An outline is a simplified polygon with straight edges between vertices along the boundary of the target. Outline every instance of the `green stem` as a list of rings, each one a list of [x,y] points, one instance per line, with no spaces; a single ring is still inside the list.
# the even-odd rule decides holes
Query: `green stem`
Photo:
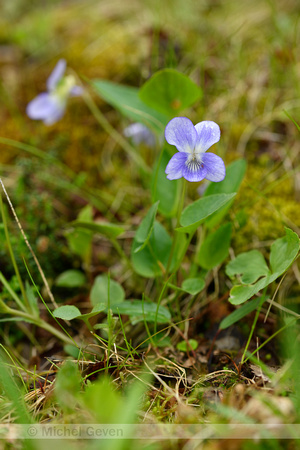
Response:
[[[26,308],[25,306],[18,296],[11,287],[8,282],[3,275],[1,271],[0,273],[0,280],[8,292],[15,301],[19,308],[25,312],[26,312]]]
[[[87,327],[90,332],[94,332],[94,330],[89,321],[89,319],[85,318],[81,318]]]
[[[0,137],[0,143],[6,145],[17,148],[46,161],[54,164],[62,170],[66,174],[72,178],[76,178],[76,174],[67,166],[58,159],[50,154],[39,149],[33,146],[16,141],[15,140],[2,137]]]
[[[250,359],[263,347],[270,341],[280,333],[290,326],[300,318],[298,317],[293,319],[292,319],[289,323],[285,325],[278,330],[271,336],[265,341],[252,353],[244,360],[244,363]]]
[[[22,296],[28,310],[31,310],[31,308],[27,297],[25,288],[19,272],[12,248],[9,235],[7,223],[6,216],[2,199],[2,195],[0,195],[0,206],[1,212],[4,228],[8,249],[13,266],[18,280],[19,286],[21,290]]]
[[[144,325],[149,339],[152,346],[153,346],[154,348],[155,344],[152,338],[147,322],[144,311],[144,294],[143,292],[142,299],[142,305],[143,311],[142,309],[143,315]]]
[[[129,268],[132,268],[131,262],[124,251],[120,245],[117,241],[116,239],[111,239],[111,241],[115,249],[121,258],[125,261]]]
[[[19,317],[29,321],[31,323],[39,327],[44,329],[52,334],[62,341],[68,344],[77,345],[74,340],[62,333],[58,330],[43,320],[37,317],[33,317],[33,315],[29,313],[8,308],[8,309],[7,313],[15,317]]]
[[[257,308],[256,313],[252,326],[243,354],[241,359],[240,366],[240,367],[243,365],[246,353],[250,344],[256,325],[261,309],[262,306],[265,300],[266,291],[267,289],[267,285],[264,290],[259,304]]]
[[[158,333],[157,332],[157,320],[159,308],[163,295],[167,287],[169,282],[173,275],[172,273],[168,279],[167,279],[162,288],[159,298],[158,298],[156,311],[154,327],[154,334]]]
[[[108,374],[109,366],[110,353],[111,349],[112,337],[112,317],[110,307],[110,272],[108,272],[108,283],[107,292],[108,296],[107,301],[107,315],[108,329],[108,333],[107,352],[107,359],[106,370],[106,374]]]
[[[83,98],[91,112],[100,125],[104,130],[108,134],[119,144],[128,155],[131,158],[138,164],[140,168],[144,170],[145,172],[150,173],[150,169],[136,151],[120,133],[116,130],[114,128],[109,122],[104,115],[97,106],[88,92],[85,89],[83,96]]]
[[[179,203],[179,207],[177,212],[176,223],[176,229],[180,224],[180,219],[184,204],[186,188],[186,181],[187,180],[183,179],[182,189],[181,196]],[[173,257],[175,249],[177,244],[179,232],[175,230],[175,234],[173,238],[172,245],[168,262],[166,270],[166,274],[168,274]]]
[[[153,190],[153,201],[157,200],[156,199],[156,195],[157,185],[159,171],[161,163],[164,150],[163,149],[160,153],[157,164],[156,169],[154,181]]]

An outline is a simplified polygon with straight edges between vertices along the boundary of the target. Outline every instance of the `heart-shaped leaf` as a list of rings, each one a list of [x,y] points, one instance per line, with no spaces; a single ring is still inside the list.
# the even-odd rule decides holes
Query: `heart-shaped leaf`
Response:
[[[84,286],[86,282],[86,278],[84,274],[80,271],[78,270],[70,269],[60,274],[57,278],[55,282],[55,285],[59,287],[71,288],[80,287]]]
[[[201,98],[202,92],[201,90],[190,78],[174,69],[163,69],[163,70],[156,72],[142,87],[139,94],[142,101],[152,108],[168,116],[173,117],[177,115],[181,111],[192,104],[196,101]]]
[[[108,279],[108,275],[100,275],[95,278],[94,283],[91,290],[90,297],[91,303],[96,307],[99,303],[107,305],[109,299],[110,307],[114,304],[118,304],[124,301],[125,297],[125,292],[121,285],[117,282],[111,279]]]

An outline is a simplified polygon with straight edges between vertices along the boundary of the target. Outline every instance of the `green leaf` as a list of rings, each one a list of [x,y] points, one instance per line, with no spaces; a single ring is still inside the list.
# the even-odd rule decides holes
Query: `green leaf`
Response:
[[[150,128],[160,132],[162,132],[169,119],[164,115],[146,105],[139,97],[139,89],[131,86],[124,86],[105,80],[93,80],[92,85],[101,98],[120,111],[125,116],[134,121],[141,122]]]
[[[218,228],[216,231],[208,235],[208,236],[204,241],[201,246],[197,258],[197,263],[202,267],[209,270],[215,267],[223,262],[228,255],[230,245],[232,228],[231,223],[227,223]]]
[[[88,204],[79,212],[78,216],[78,220],[81,221],[91,221],[93,216],[93,208],[92,206]]]
[[[251,250],[251,251],[239,254],[236,258],[227,264],[226,269],[226,274],[231,278],[236,275],[242,275],[241,280],[242,284],[251,284],[258,280],[258,278],[271,274],[262,254],[257,250]]]
[[[53,311],[53,316],[64,320],[72,320],[81,316],[81,313],[77,307],[73,305],[65,305],[59,307]]]
[[[230,293],[230,297],[229,301],[233,304],[237,305],[242,303],[249,299],[274,281],[287,270],[297,256],[299,249],[299,239],[298,235],[288,228],[285,228],[286,236],[278,239],[271,245],[270,263],[273,271],[272,273],[268,272],[268,275],[258,280],[255,284],[245,285],[238,285],[233,287]],[[239,267],[238,263],[233,272],[239,273]],[[248,280],[251,279],[251,271],[250,274],[248,272]],[[243,256],[246,264],[247,258]],[[241,254],[246,256],[247,254]]]
[[[165,171],[167,165],[170,159],[170,155],[166,147],[163,149],[163,153],[158,159],[153,170],[152,178],[151,183],[151,190],[152,202],[160,201],[158,211],[166,217],[174,217],[177,213],[179,198],[180,188],[182,184],[182,180],[168,180],[166,176]],[[157,171],[157,167],[158,163],[160,164]]]
[[[88,262],[90,257],[92,240],[93,236],[91,231],[82,229],[74,229],[66,231],[65,235],[69,246],[71,250],[74,254],[78,255],[86,262]],[[92,221],[93,214],[91,205],[86,205],[80,212],[78,216],[78,221]]]
[[[192,295],[195,295],[202,291],[205,286],[205,282],[203,279],[199,278],[187,278],[182,284],[181,289],[188,293]]]
[[[179,351],[186,352],[193,350],[196,350],[198,346],[198,342],[194,339],[189,339],[188,342],[191,345],[188,345],[186,341],[182,341],[177,344],[177,346],[176,346]]]
[[[227,203],[237,194],[232,193],[230,194],[219,194],[213,195],[206,197],[201,198],[185,208],[181,215],[180,222],[183,228],[177,228],[178,231],[187,233],[194,232],[198,227],[208,217]]]
[[[80,359],[81,351],[79,348],[74,345],[70,344],[67,344],[63,346],[65,352],[69,355],[73,357],[73,359],[79,360]]]
[[[98,275],[95,279],[91,292],[90,297],[92,305],[96,306],[96,305],[100,303],[104,303],[107,307],[108,301],[108,279],[107,275]],[[110,278],[109,283],[109,298],[110,308],[113,304],[123,302],[125,299],[125,294],[124,290],[121,285]]]
[[[149,240],[153,230],[157,211],[159,202],[157,202],[153,205],[152,205],[145,217],[142,221],[135,235],[135,239],[138,243],[142,244],[133,251],[137,253],[143,249],[147,244]]]
[[[161,265],[166,267],[168,262],[171,249],[172,241],[165,229],[159,222],[155,222],[154,225],[153,231],[145,248],[138,253],[135,253],[135,249],[141,244],[134,238],[131,250],[131,258],[134,270],[140,275],[151,278],[162,275]]]
[[[95,278],[94,283],[91,290],[90,297],[91,303],[95,306],[100,303],[102,304],[108,305],[108,284],[109,286],[109,292],[110,308],[114,304],[118,303],[123,302],[125,298],[125,294],[124,290],[120,284],[112,279],[108,280],[107,275],[100,275]]]
[[[76,220],[71,223],[71,225],[75,228],[86,230],[90,230],[93,234],[98,233],[103,235],[107,237],[108,238],[114,239],[124,232],[124,228],[119,225],[102,221],[96,221],[98,222],[90,221],[84,221]]]
[[[180,266],[181,263],[185,255],[187,246],[187,242],[188,240],[186,235],[185,234],[181,234],[180,238],[176,240],[174,248],[173,255],[169,269],[169,273],[176,272]]]
[[[140,97],[142,101],[150,107],[166,115],[175,117],[181,111],[201,98],[202,94],[201,90],[190,78],[174,69],[164,69],[157,72],[144,84],[140,90]]]
[[[81,386],[82,382],[80,373],[78,368],[76,364],[71,361],[66,360],[59,370],[55,382],[55,387],[54,391],[57,401],[62,408],[69,412],[75,408],[78,401],[77,397],[80,395]]]
[[[91,382],[86,385],[84,394],[80,402],[85,411],[88,411],[92,421],[100,424],[121,423],[123,422],[118,421],[118,417],[120,410],[124,409],[125,402],[128,402],[127,396],[122,397],[120,391],[115,389],[112,382],[105,373],[106,366],[104,362],[103,367],[95,369],[95,371],[99,376],[95,381]],[[113,448],[113,446],[103,444],[99,448],[105,449]],[[115,450],[118,450],[116,445],[114,445]],[[123,447],[118,446],[119,450]],[[70,450],[68,447],[66,450]]]
[[[82,314],[80,317],[80,319],[85,320],[85,319],[89,319],[97,315],[105,310],[107,306],[105,303],[99,303],[95,305],[90,313]]]
[[[219,328],[221,329],[225,329],[229,327],[240,320],[247,315],[253,311],[257,308],[261,300],[261,298],[256,298],[246,303],[245,304],[234,311],[228,316],[222,320],[222,321]]]
[[[84,274],[80,271],[71,269],[64,272],[60,274],[57,278],[55,282],[55,285],[59,287],[64,287],[69,288],[80,287],[84,286],[86,282],[86,278]]]
[[[226,176],[224,180],[220,182],[216,183],[211,182],[204,194],[204,198],[211,195],[222,194],[228,194],[238,192],[240,186],[243,180],[246,171],[247,165],[246,161],[243,159],[239,159],[230,164],[226,169]],[[219,224],[230,208],[234,200],[232,200],[218,211],[213,214],[206,222],[206,225],[208,228],[212,228]]]
[[[154,303],[143,302],[142,300],[126,300],[125,302],[118,304],[112,305],[111,309],[114,314],[125,314],[134,317],[134,323],[146,320],[148,322],[155,322],[157,307],[158,306]],[[159,306],[158,310],[157,321],[159,323],[168,323],[171,319],[171,315],[169,311],[166,307]]]
[[[271,247],[270,260],[270,264],[273,274],[277,273],[280,274],[284,272],[291,264],[294,260],[299,250],[299,238],[297,234],[291,230],[285,227],[286,236],[276,240]]]
[[[252,297],[256,294],[261,290],[263,289],[274,280],[269,276],[263,278],[259,280],[253,285],[238,285],[233,287],[230,292],[230,296],[229,300],[231,304],[238,305],[243,303]]]

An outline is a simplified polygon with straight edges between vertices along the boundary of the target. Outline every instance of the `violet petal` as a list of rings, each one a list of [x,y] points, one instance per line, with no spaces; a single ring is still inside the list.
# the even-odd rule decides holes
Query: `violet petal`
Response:
[[[26,112],[29,118],[36,120],[43,120],[50,116],[54,114],[57,109],[58,102],[48,93],[41,93],[36,97],[27,105]]]
[[[214,144],[220,140],[220,128],[215,122],[211,121],[204,121],[194,125],[197,132],[196,153],[205,152]]]
[[[197,141],[197,133],[193,124],[188,118],[180,117],[176,117],[169,122],[166,127],[165,132],[165,137],[168,143],[175,146],[179,152],[191,153],[193,150]]]
[[[221,157],[218,156],[212,153],[205,153],[202,157],[202,161],[207,172],[205,178],[210,181],[217,182],[221,181],[225,178],[226,172],[225,165]]]
[[[80,86],[75,85],[70,91],[70,96],[73,97],[79,96],[83,94],[83,90],[84,91],[82,87]]]
[[[53,91],[63,76],[66,69],[66,62],[64,59],[60,59],[57,63],[55,67],[52,72],[48,78],[46,85],[48,91]]]
[[[194,182],[198,182],[206,178],[207,171],[205,165],[201,165],[197,171],[194,171],[190,169],[189,168],[186,164],[183,171],[183,176],[187,181]]]
[[[185,163],[188,156],[188,154],[187,153],[179,152],[174,155],[169,162],[166,168],[165,173],[167,174],[167,178],[170,180],[178,179],[182,177],[183,175],[183,171],[185,167]]]

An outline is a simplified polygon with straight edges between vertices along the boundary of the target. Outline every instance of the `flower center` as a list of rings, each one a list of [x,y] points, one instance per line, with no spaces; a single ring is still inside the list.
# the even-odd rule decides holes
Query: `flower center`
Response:
[[[193,153],[189,155],[185,163],[189,171],[194,172],[196,172],[203,167],[203,164],[201,160],[200,154],[193,152]]]
[[[70,94],[72,88],[76,85],[76,81],[74,76],[73,75],[69,75],[61,79],[53,92],[53,93],[61,102],[65,102]]]

